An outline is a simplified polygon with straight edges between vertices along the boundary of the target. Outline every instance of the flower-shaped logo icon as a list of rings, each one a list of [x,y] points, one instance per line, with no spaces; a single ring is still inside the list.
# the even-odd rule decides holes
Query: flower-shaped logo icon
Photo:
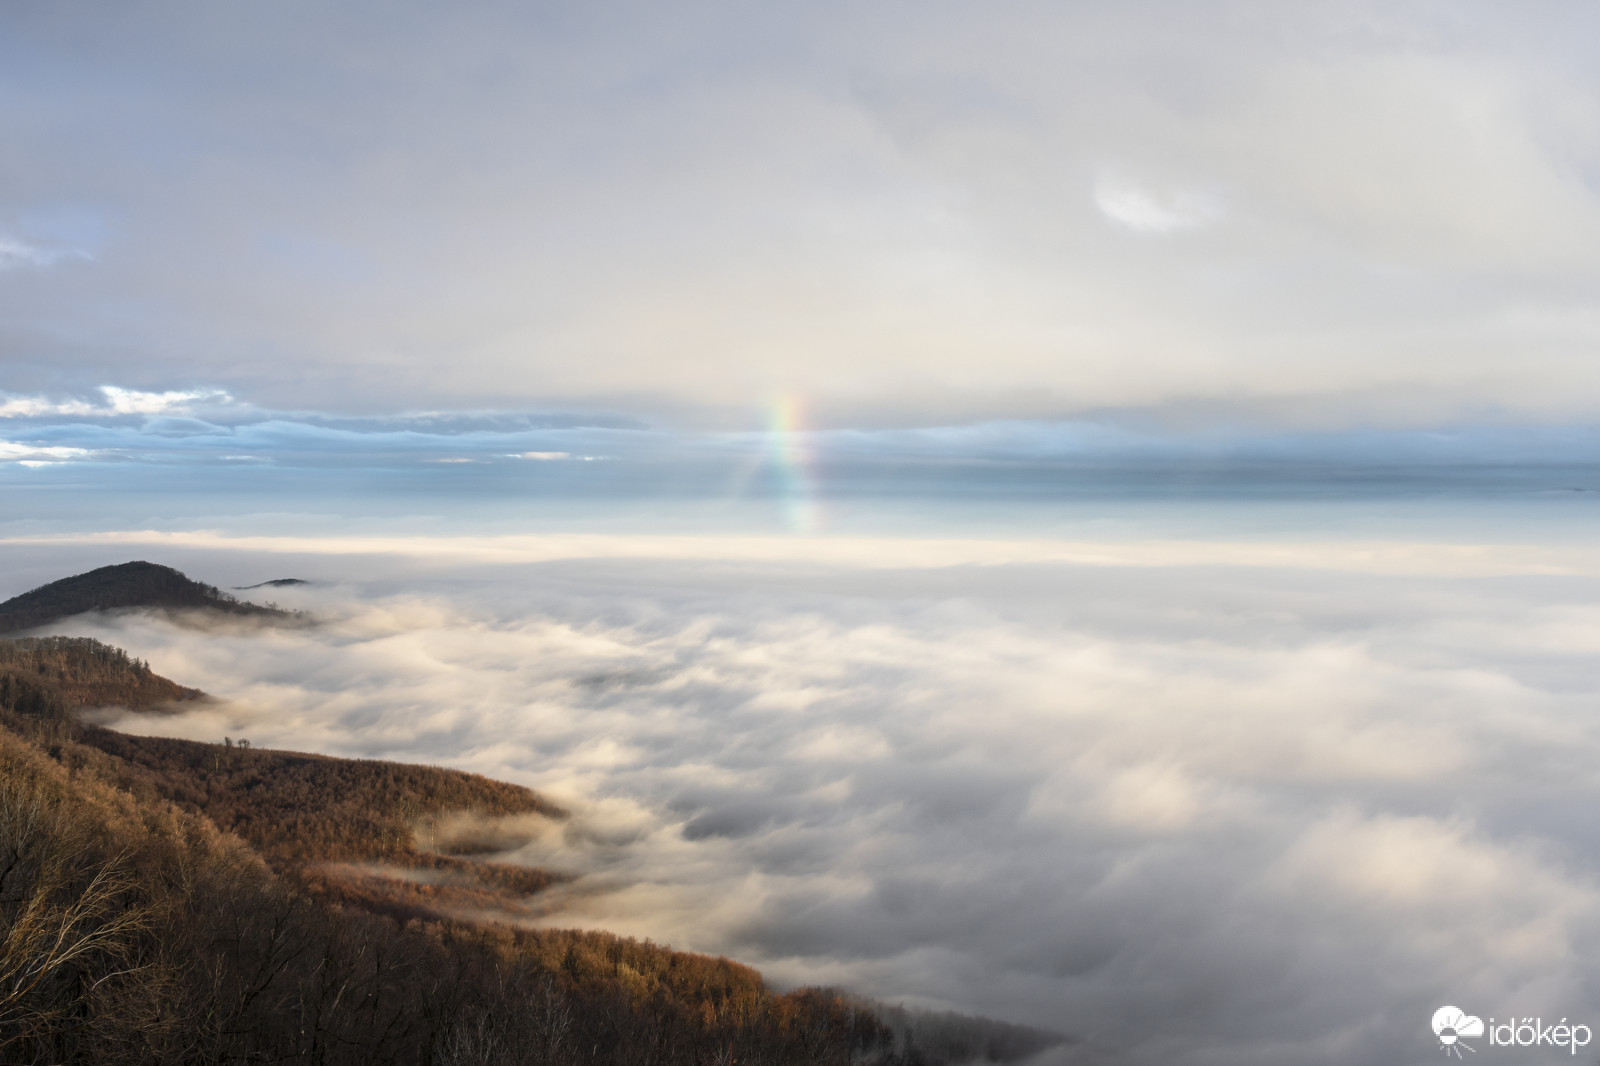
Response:
[[[1462,1059],[1461,1048],[1471,1052],[1477,1051],[1472,1046],[1461,1042],[1465,1037],[1479,1037],[1483,1035],[1485,1027],[1481,1018],[1467,1014],[1455,1006],[1443,1006],[1434,1013],[1431,1022],[1433,1031],[1439,1038],[1442,1050]]]

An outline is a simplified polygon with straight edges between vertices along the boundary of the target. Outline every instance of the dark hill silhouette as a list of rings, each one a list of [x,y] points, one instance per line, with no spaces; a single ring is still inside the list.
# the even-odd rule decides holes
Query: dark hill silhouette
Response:
[[[234,590],[246,591],[265,587],[269,588],[292,587],[310,584],[308,580],[295,578],[281,578],[261,582],[247,586],[234,586]]]
[[[141,560],[99,568],[44,585],[0,603],[0,634],[39,628],[85,612],[137,608],[173,610],[200,610],[232,615],[287,619],[293,617],[288,612],[238,600],[213,586],[194,581],[173,568]]]

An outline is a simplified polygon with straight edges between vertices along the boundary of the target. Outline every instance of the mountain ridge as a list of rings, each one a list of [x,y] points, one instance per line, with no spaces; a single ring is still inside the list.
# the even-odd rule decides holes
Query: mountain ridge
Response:
[[[284,621],[298,617],[290,612],[237,599],[212,585],[194,581],[175,568],[140,560],[101,567],[44,584],[0,603],[0,635],[40,629],[79,614],[130,609],[150,609],[170,611],[202,611],[216,614]]]

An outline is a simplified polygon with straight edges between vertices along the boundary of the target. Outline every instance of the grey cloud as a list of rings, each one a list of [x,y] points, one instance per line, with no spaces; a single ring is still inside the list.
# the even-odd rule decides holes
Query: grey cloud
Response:
[[[574,407],[748,426],[779,393],[810,395],[821,418],[847,425],[1062,416],[1114,406],[1306,425],[1431,424],[1488,409],[1530,419],[1592,418],[1600,396],[1592,363],[1600,129],[1594,111],[1593,15],[1575,6],[1306,4],[923,5],[914,12],[886,3],[754,9],[725,4],[583,5],[290,5],[224,11],[183,3],[67,11],[40,4],[8,9],[0,73],[0,126],[17,162],[0,188],[0,219],[93,219],[93,269],[7,271],[0,286],[0,356],[13,390],[84,390],[132,366],[143,391],[219,387],[263,407],[377,413],[419,408]],[[1129,232],[1101,211],[1110,200],[1147,232]]]
[[[91,258],[88,253],[78,249],[43,247],[0,233],[0,271],[28,268],[44,268],[65,260]]]

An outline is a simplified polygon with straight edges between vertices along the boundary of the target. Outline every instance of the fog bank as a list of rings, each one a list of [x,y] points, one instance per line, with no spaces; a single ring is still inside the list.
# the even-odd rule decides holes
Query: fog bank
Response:
[[[775,560],[572,559],[482,567],[431,579],[365,558],[358,582],[272,590],[272,599],[322,615],[318,629],[196,633],[153,620],[85,621],[72,630],[125,646],[167,675],[230,701],[180,718],[116,720],[119,728],[340,754],[436,762],[534,786],[576,812],[570,829],[529,843],[515,858],[584,875],[549,898],[549,923],[603,928],[742,959],[780,982],[828,982],[904,1003],[977,1012],[1082,1035],[1120,1063],[1429,1062],[1439,1054],[1426,1020],[1444,1002],[1478,1013],[1595,1021],[1600,831],[1590,814],[1600,788],[1593,660],[1600,643],[1599,583],[1586,575],[1339,571],[1298,556],[1276,566],[1037,563],[896,568],[891,555],[872,567]]]

